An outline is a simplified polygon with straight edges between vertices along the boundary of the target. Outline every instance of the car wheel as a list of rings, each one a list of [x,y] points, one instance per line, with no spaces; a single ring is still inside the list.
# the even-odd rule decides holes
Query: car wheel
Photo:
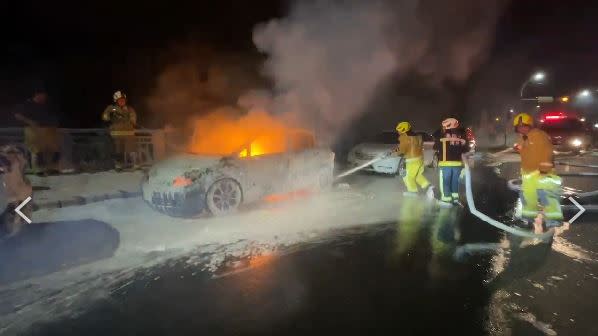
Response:
[[[242,192],[241,187],[238,182],[230,178],[223,178],[213,183],[209,188],[206,194],[206,204],[209,211],[215,216],[222,215],[234,212],[237,210],[242,201]]]

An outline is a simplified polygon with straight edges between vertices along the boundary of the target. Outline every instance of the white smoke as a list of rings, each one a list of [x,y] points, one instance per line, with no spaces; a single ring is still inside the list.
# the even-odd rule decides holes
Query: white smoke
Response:
[[[360,116],[380,86],[388,80],[399,80],[405,75],[416,74],[424,78],[428,84],[439,85],[445,80],[462,81],[468,78],[471,73],[481,62],[492,39],[495,25],[504,1],[500,0],[485,1],[465,0],[447,2],[416,0],[398,0],[394,1],[374,0],[366,1],[352,0],[314,1],[297,1],[287,17],[270,21],[255,27],[253,38],[256,47],[268,56],[264,69],[266,75],[275,81],[272,101],[265,103],[261,94],[261,104],[266,105],[277,114],[292,113],[306,124],[316,130],[321,140],[328,142],[332,141]],[[253,101],[245,96],[244,101]]]
[[[385,10],[381,3],[371,4],[365,2],[339,3],[330,3],[323,1],[314,2],[302,2],[295,6],[289,17],[279,20],[273,20],[256,28],[254,32],[254,41],[258,49],[269,56],[265,68],[266,74],[274,79],[276,93],[273,107],[276,112],[299,114],[301,120],[316,121],[317,125],[308,125],[330,134],[337,134],[365,105],[378,84],[395,71],[397,62],[385,33],[392,22],[393,16]]]

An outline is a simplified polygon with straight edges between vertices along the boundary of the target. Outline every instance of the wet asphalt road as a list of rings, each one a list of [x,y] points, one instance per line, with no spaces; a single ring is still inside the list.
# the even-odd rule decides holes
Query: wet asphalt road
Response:
[[[463,262],[455,262],[452,257],[455,244],[455,226],[431,220],[422,224],[408,219],[400,229],[396,223],[381,224],[375,227],[338,233],[327,241],[307,246],[298,246],[283,256],[257,257],[257,265],[242,271],[228,272],[215,280],[207,274],[194,274],[194,269],[187,268],[184,260],[157,269],[110,299],[97,304],[80,317],[37,327],[34,335],[61,335],[202,334],[281,334],[385,334],[392,331],[407,334],[424,334],[453,331],[474,335],[484,334],[484,311],[492,291],[484,284],[488,257],[475,257]],[[452,209],[443,215],[450,217],[462,216],[460,209]]]
[[[375,334],[428,335],[433,333],[471,335],[598,335],[598,328],[595,324],[595,298],[598,291],[598,229],[596,216],[588,213],[550,244],[520,247],[521,240],[501,234],[459,208],[444,209],[428,205],[417,198],[403,198],[398,204],[397,221],[331,233],[325,239],[286,248],[274,255],[258,255],[242,260],[229,260],[216,275],[199,271],[186,262],[191,256],[174,260],[139,275],[133,283],[94,303],[79,316],[36,325],[27,334],[36,335],[176,335],[199,334],[219,335],[298,334]],[[476,178],[487,182],[482,189],[476,189],[478,208],[494,216],[504,213],[513,196],[500,188],[503,183],[486,170]],[[565,184],[587,191],[598,184],[591,180],[565,180]],[[383,179],[375,176],[362,176],[351,181],[355,186],[365,179]],[[592,158],[577,159],[590,164]],[[503,167],[503,173],[508,175],[509,167]]]

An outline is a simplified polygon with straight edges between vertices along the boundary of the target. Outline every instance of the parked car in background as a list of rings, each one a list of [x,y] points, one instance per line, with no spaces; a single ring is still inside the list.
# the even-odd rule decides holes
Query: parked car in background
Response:
[[[355,167],[362,165],[394,149],[398,146],[398,135],[396,131],[386,131],[379,133],[362,143],[355,146],[349,151],[347,161],[350,166]],[[365,168],[364,171],[393,175],[399,172],[400,157],[393,156],[376,162]],[[434,165],[434,153],[433,148],[434,140],[430,134],[423,132],[415,132],[423,136],[424,144],[424,161],[427,167]]]

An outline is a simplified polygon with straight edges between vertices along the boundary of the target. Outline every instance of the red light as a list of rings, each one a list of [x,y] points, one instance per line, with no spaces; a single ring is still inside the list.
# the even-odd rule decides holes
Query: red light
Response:
[[[574,116],[568,114],[564,112],[549,112],[551,113],[546,113],[541,120],[541,122],[547,121],[551,121],[567,119]]]

